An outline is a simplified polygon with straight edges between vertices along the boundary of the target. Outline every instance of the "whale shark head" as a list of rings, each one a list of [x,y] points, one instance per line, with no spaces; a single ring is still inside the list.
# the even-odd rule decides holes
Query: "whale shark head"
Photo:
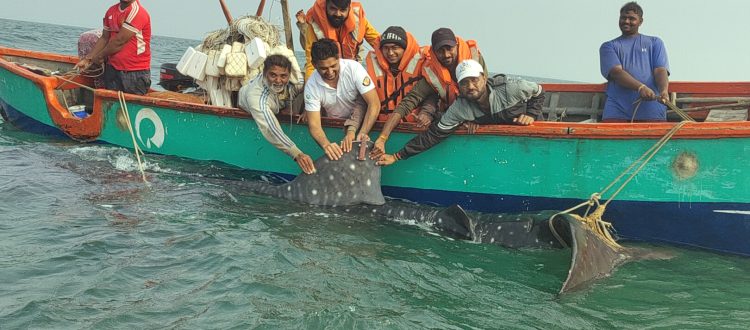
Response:
[[[360,204],[381,205],[386,204],[380,186],[381,175],[381,168],[375,164],[374,159],[358,160],[356,150],[360,150],[360,143],[355,141],[353,151],[346,153],[338,160],[329,160],[325,155],[314,161],[317,172],[309,175],[300,174],[292,181],[279,186],[268,185],[262,188],[260,192],[287,199],[315,205],[334,206],[347,206]],[[368,149],[372,147],[372,142],[365,142]]]

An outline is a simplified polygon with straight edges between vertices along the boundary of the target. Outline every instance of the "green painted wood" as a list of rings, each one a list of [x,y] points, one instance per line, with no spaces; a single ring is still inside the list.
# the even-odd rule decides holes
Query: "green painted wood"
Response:
[[[46,102],[41,88],[29,80],[13,73],[4,68],[0,67],[0,97],[8,104],[16,109],[22,110],[26,115],[46,125],[55,126],[49,114]]]
[[[557,139],[524,137],[455,135],[425,153],[384,168],[382,185],[420,189],[542,197],[552,197],[585,199],[603,188],[654,143],[655,139],[609,140],[603,139]],[[706,140],[671,140],[616,199],[623,200],[696,202],[750,202],[750,170],[744,165],[750,157],[750,138],[726,138]],[[216,160],[249,169],[295,175],[300,172],[295,162],[267,143],[251,119],[223,117],[158,108],[150,108],[159,116],[165,131],[164,144],[160,147],[144,143],[156,130],[150,119],[141,121],[139,145],[146,151],[203,160]],[[116,114],[119,104],[115,103],[105,108],[105,121],[101,139],[107,142],[132,148],[130,134],[116,125]],[[315,158],[323,154],[310,136],[306,126],[283,123],[283,129],[301,149]],[[673,171],[673,161],[682,153],[694,154],[700,165],[695,177],[681,179]],[[415,135],[394,132],[387,146],[388,152],[394,152]],[[341,129],[325,128],[331,141],[340,140],[343,135]],[[145,107],[137,104],[128,104],[134,128],[136,114]]]
[[[524,137],[455,135],[427,152],[383,169],[383,185],[419,189],[525,196],[585,199],[604,187],[654,143],[653,139],[612,140],[602,139],[557,139]],[[725,202],[750,203],[750,171],[746,165],[750,155],[750,138],[724,138],[719,139],[679,139],[670,141],[617,198],[621,200],[646,201],[675,201],[688,204],[694,202]],[[156,130],[154,122],[148,119],[140,121],[141,146],[145,151],[202,160],[214,160],[249,169],[296,175],[300,170],[291,159],[267,143],[251,119],[216,116],[157,107],[152,109],[164,127],[164,143],[160,146],[146,143]],[[5,102],[41,123],[55,126],[50,117],[40,88],[28,80],[0,68],[0,96]],[[116,117],[120,104],[112,101],[104,106],[104,120],[101,140],[132,149],[132,141],[127,130],[118,127]],[[323,154],[310,136],[306,126],[287,123],[282,124],[284,130],[301,149],[315,158]],[[682,153],[694,154],[700,164],[695,177],[681,179],[673,171],[673,161]],[[387,146],[388,152],[395,152],[415,135],[403,133],[393,133]],[[132,125],[136,127],[135,119],[144,106],[129,102]],[[341,129],[325,128],[330,140],[337,141],[344,135]]]

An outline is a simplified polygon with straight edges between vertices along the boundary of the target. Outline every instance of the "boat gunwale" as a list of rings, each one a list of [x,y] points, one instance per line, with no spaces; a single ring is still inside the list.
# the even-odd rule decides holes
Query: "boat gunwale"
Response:
[[[544,138],[602,139],[652,139],[662,137],[678,123],[672,122],[638,123],[602,123],[556,122],[537,121],[532,126],[502,125],[480,125],[474,135],[487,136],[510,136]],[[31,72],[1,57],[6,56],[25,57],[34,59],[73,64],[79,59],[75,56],[17,49],[0,46],[0,67],[4,68],[34,82],[44,90],[48,106],[63,108],[53,96],[55,87],[63,81],[54,77],[48,77]],[[750,138],[750,121],[739,121],[737,122],[704,122],[688,123],[672,138],[677,139]],[[252,119],[250,114],[238,108],[223,107],[191,103],[130,94],[125,94],[126,101],[173,110],[228,117]],[[670,82],[670,87],[682,93],[701,93],[717,95],[750,95],[750,82]],[[554,83],[541,85],[548,93],[561,92],[604,93],[607,84],[578,84]],[[94,120],[83,120],[63,115],[64,119],[70,119],[79,122],[100,122],[101,116],[97,110],[103,102],[119,102],[117,92],[103,89],[95,89],[95,103]],[[426,129],[417,127],[415,123],[400,123],[393,132],[417,134]],[[322,124],[326,127],[332,128],[343,127],[344,119],[324,118]],[[280,114],[276,116],[282,123],[289,119],[289,114]],[[462,128],[455,131],[456,135],[469,135],[468,130]],[[376,122],[373,131],[381,130],[385,122]],[[300,115],[296,115],[291,118],[294,123],[300,121]]]

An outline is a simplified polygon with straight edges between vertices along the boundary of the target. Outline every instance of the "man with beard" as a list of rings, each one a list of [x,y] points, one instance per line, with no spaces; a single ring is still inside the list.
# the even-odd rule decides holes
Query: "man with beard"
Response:
[[[309,174],[316,172],[312,158],[301,151],[284,133],[276,117],[280,110],[289,108],[293,100],[302,92],[301,73],[297,71],[295,79],[297,83],[289,83],[292,72],[292,63],[286,56],[275,54],[267,57],[264,62],[263,72],[240,89],[238,102],[240,108],[251,114],[262,134],[271,144],[294,159],[304,173]]]
[[[304,100],[310,133],[323,150],[330,160],[337,160],[346,152],[350,152],[357,132],[357,141],[364,141],[369,140],[368,133],[376,121],[380,107],[380,102],[374,84],[363,66],[356,61],[345,59],[340,59],[336,42],[330,39],[321,39],[313,44],[311,50],[312,62],[317,69],[306,83]],[[326,117],[344,119],[345,135],[341,146],[329,141],[321,125],[321,111],[326,111]]]
[[[513,79],[507,78],[503,75],[497,75],[488,79],[485,75],[481,64],[473,60],[465,60],[456,67],[456,76],[459,83],[459,96],[437,123],[433,123],[427,130],[411,140],[399,151],[393,155],[385,154],[378,157],[378,165],[387,166],[399,160],[408,158],[424,151],[439,143],[455,131],[462,123],[469,122],[480,125],[485,124],[513,124],[525,126],[530,125],[541,116],[545,96],[540,85],[520,79]],[[471,126],[470,133],[474,133],[476,126]]]
[[[453,31],[447,28],[439,28],[432,33],[431,46],[421,74],[423,78],[414,87],[399,103],[394,112],[389,118],[375,143],[370,157],[377,158],[385,152],[385,144],[391,132],[399,123],[401,119],[406,117],[412,110],[425,100],[432,98],[439,98],[439,111],[433,113],[427,112],[420,115],[418,126],[427,126],[441,115],[454,101],[458,95],[458,86],[455,74],[457,64],[468,59],[472,59],[480,63],[485,73],[487,69],[475,40],[464,40],[454,35]]]
[[[361,62],[360,49],[362,44],[365,40],[374,48],[380,35],[366,18],[364,10],[359,2],[351,2],[351,0],[316,0],[315,4],[307,13],[307,26],[304,39],[306,56],[305,77],[309,78],[314,70],[311,55],[312,44],[316,41],[326,38],[336,41],[340,50],[340,57],[344,59],[352,59]]]
[[[111,6],[106,13],[103,20],[103,33],[90,53],[76,64],[75,68],[85,72],[93,63],[100,64],[106,62],[103,78],[107,89],[142,95],[147,93],[151,84],[150,73],[151,51],[150,47],[151,31],[150,17],[146,9],[141,6],[139,0],[121,0],[118,4]]]
[[[603,43],[600,49],[600,66],[602,75],[608,80],[607,91],[607,98],[604,109],[603,122],[623,122],[636,121],[649,122],[666,120],[666,107],[663,103],[669,101],[669,68],[666,50],[662,41],[659,37],[647,36],[639,33],[639,28],[643,22],[643,10],[636,2],[629,2],[620,9],[619,24],[622,35],[616,39]]]

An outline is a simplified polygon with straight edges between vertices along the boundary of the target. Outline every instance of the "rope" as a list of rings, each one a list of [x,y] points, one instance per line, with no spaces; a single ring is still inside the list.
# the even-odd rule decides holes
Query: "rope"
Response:
[[[638,98],[633,104],[634,104],[634,108],[632,117],[630,122],[633,123],[635,119],[637,112],[642,102],[642,98]]]
[[[89,86],[84,85],[69,79],[65,78],[61,76],[55,76],[59,79],[64,81],[65,83],[61,84],[54,89],[59,89],[61,88],[67,83],[69,83],[77,86],[83,88],[92,92],[95,92],[95,89]]]
[[[265,42],[272,48],[273,48],[279,45],[279,35],[280,37],[279,29],[275,26],[270,24],[261,17],[253,16],[245,16],[233,21],[232,28],[245,37],[246,42],[256,37],[259,38]]]
[[[665,101],[667,102],[663,102],[671,111],[677,113],[683,121],[696,122],[693,118],[683,110],[679,108],[673,103],[669,101]],[[633,123],[635,119],[638,110],[644,99],[640,98],[633,103],[634,107],[633,114],[630,122]]]
[[[693,120],[684,120],[673,127],[662,137],[600,192],[592,194],[588,201],[582,203],[551,216],[548,222],[549,227],[553,234],[563,246],[567,246],[555,229],[554,230],[553,221],[558,215],[567,214],[587,225],[592,231],[603,239],[605,243],[616,250],[622,249],[612,235],[613,227],[611,223],[601,219],[608,205],[632,180],[660,150],[684,125]],[[601,196],[618,183],[626,175],[632,171],[628,178],[616,189],[605,203],[600,203]],[[588,207],[583,217],[569,213],[584,206]],[[596,207],[593,212],[589,214],[590,209],[594,206]]]
[[[206,52],[209,50],[220,50],[224,44],[242,40],[247,42],[256,37],[260,38],[272,48],[278,46],[280,33],[279,28],[269,23],[261,17],[251,16],[244,16],[234,20],[228,28],[216,30],[207,35],[202,44],[202,51]]]
[[[135,136],[134,131],[131,124],[131,120],[125,99],[124,93],[122,91],[118,91],[118,99],[120,103],[121,108],[125,114],[127,119],[127,126],[131,136],[134,148],[134,152],[138,163],[140,172],[141,172],[143,181],[148,184],[148,181],[145,174],[145,167],[141,159],[141,155],[143,156],[145,162],[145,155],[138,145]]]
[[[671,102],[665,102],[665,103],[670,110],[676,113],[680,116],[683,121],[690,121],[694,122],[695,121],[691,116]]]

